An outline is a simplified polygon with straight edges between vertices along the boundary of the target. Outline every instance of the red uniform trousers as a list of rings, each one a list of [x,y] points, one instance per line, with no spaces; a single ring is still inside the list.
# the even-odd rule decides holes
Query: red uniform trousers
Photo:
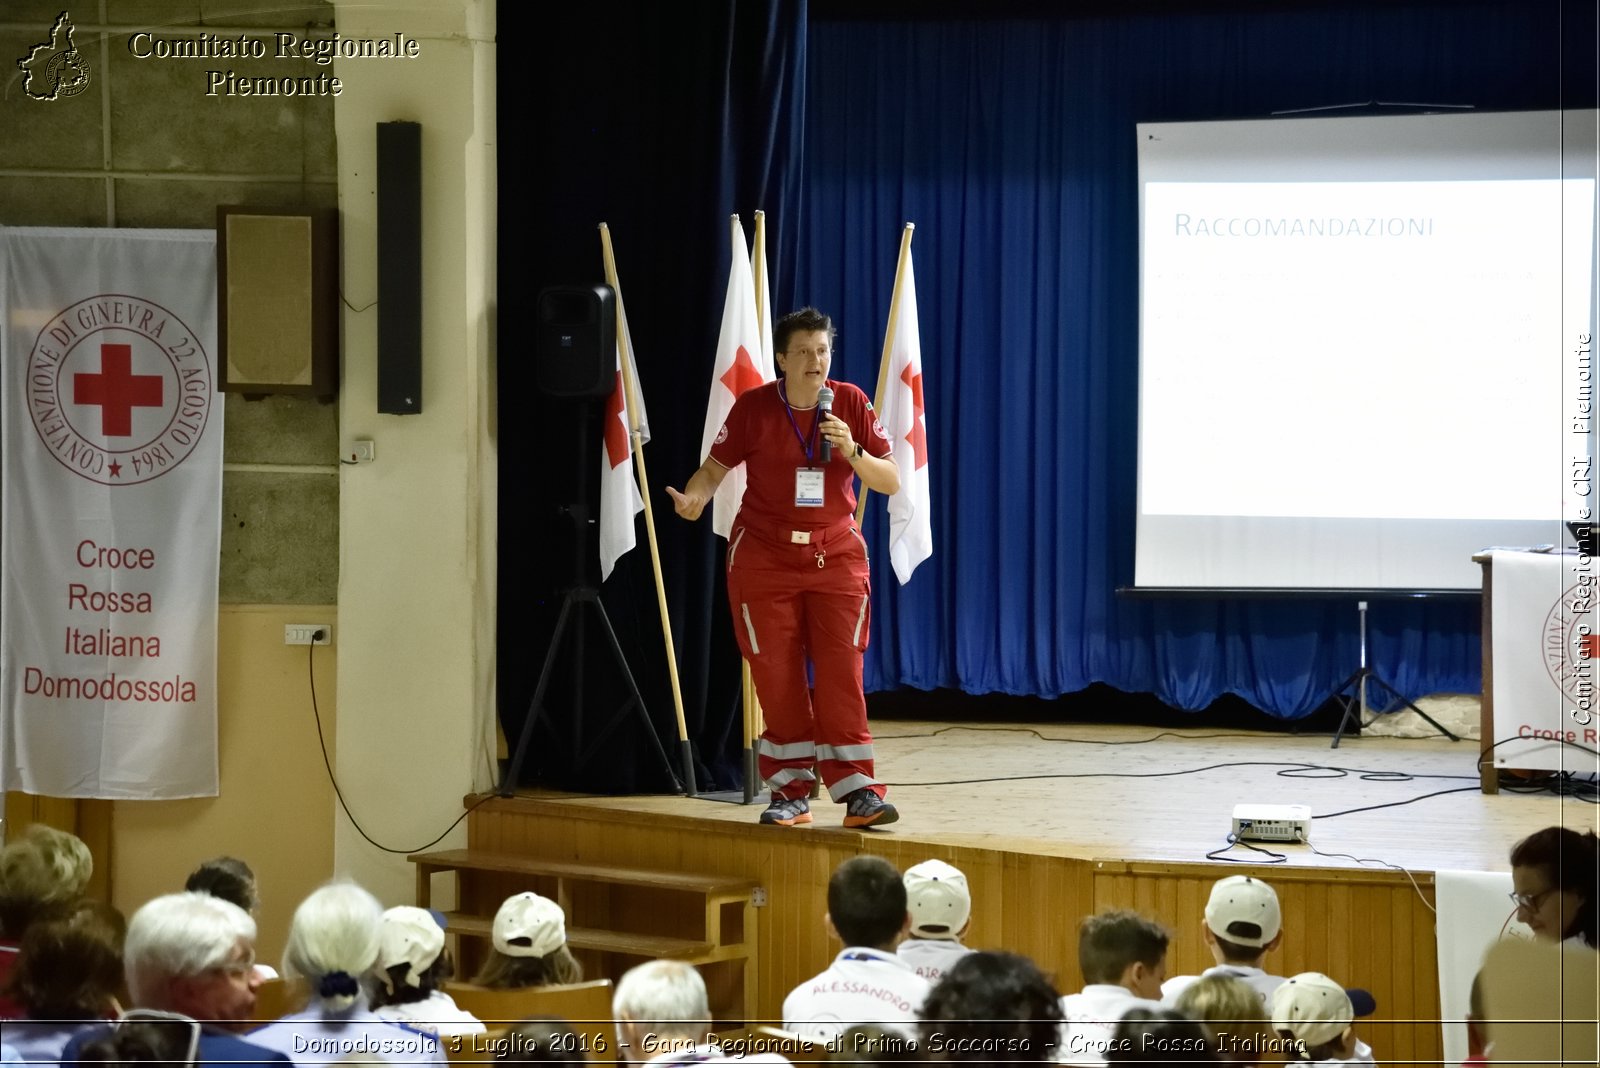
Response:
[[[727,560],[727,585],[738,643],[749,666],[767,724],[758,744],[759,772],[777,797],[798,798],[809,793],[815,764],[835,802],[863,786],[886,792],[874,777],[874,761],[863,690],[862,665],[870,624],[870,577],[865,543],[851,518],[811,531],[770,530],[747,523],[741,514],[730,532]],[[808,686],[806,666],[809,657],[814,675],[814,691]]]

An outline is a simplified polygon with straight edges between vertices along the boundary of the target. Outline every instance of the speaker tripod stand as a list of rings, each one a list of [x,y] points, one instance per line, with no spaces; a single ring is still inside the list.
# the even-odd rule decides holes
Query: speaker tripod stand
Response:
[[[1400,701],[1401,707],[1409,708],[1441,734],[1453,742],[1460,739],[1423,711],[1389,682],[1381,677],[1368,663],[1367,647],[1368,601],[1358,601],[1359,629],[1359,667],[1335,688],[1330,698],[1344,697],[1343,712],[1330,748],[1338,748],[1347,728],[1359,729],[1368,718],[1369,707],[1367,697],[1369,685],[1380,686]],[[1401,710],[1397,707],[1372,715],[1392,714]],[[1346,694],[1354,686],[1354,694]]]
[[[570,763],[580,768],[595,756],[631,711],[637,716],[638,723],[678,793],[686,792],[666,753],[610,621],[589,570],[588,529],[593,519],[586,499],[560,508],[570,519],[574,583],[565,591],[556,623],[529,708],[497,793],[509,798],[515,790],[537,722],[544,719],[553,735],[564,733],[543,702],[562,646],[570,640],[572,649],[568,662],[573,666],[571,712],[567,726]],[[586,628],[598,624],[615,669],[626,683],[628,696],[602,721],[589,739],[585,740],[587,709],[584,697],[586,658]],[[593,413],[586,407],[580,420],[580,441],[587,440]]]

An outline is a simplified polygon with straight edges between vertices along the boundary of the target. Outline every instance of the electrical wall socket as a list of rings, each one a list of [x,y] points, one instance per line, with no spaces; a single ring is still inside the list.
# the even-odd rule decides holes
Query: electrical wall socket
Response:
[[[358,438],[346,443],[343,448],[341,458],[345,463],[356,464],[370,463],[375,461],[375,443],[372,439]]]
[[[325,624],[285,624],[284,643],[287,645],[331,645],[331,625]]]

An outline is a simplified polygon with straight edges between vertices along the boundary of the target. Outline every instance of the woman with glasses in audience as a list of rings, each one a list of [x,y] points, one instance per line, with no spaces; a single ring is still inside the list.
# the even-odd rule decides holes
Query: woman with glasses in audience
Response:
[[[1517,908],[1517,919],[1527,925],[1537,939],[1597,948],[1597,899],[1600,895],[1600,840],[1593,831],[1584,833],[1554,825],[1536,832],[1516,844],[1510,854],[1514,892],[1510,895]]]

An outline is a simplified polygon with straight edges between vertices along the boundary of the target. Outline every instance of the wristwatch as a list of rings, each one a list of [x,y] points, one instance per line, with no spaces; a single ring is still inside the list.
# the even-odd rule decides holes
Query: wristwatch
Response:
[[[857,442],[850,458],[852,462],[857,459],[861,458],[864,454],[864,449],[861,443]]]

